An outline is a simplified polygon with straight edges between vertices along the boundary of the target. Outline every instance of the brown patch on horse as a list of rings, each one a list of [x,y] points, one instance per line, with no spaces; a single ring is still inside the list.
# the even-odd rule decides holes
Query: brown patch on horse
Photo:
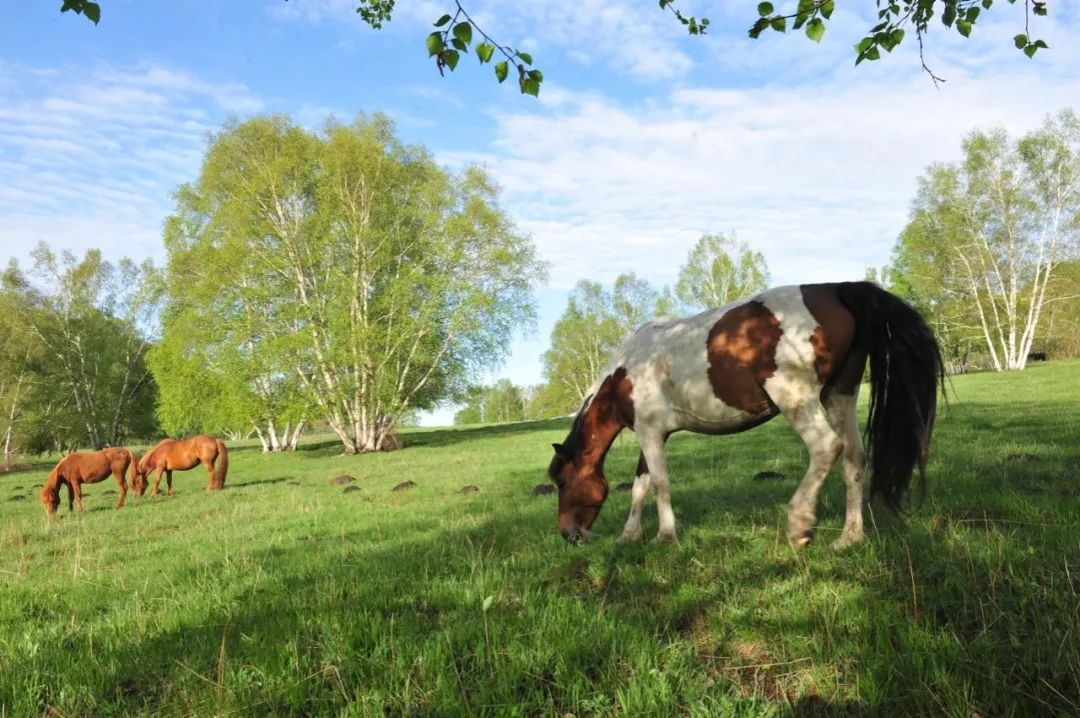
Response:
[[[832,387],[841,393],[849,395],[855,393],[862,376],[866,354],[852,351],[855,332],[855,320],[849,310],[840,303],[835,284],[800,285],[803,302],[818,324],[809,339],[814,350],[814,366],[819,381]]]
[[[783,332],[777,317],[760,301],[750,301],[726,312],[714,325],[707,338],[708,375],[715,395],[726,404],[753,414],[761,414],[773,411],[771,401],[762,386],[776,372],[775,351]]]

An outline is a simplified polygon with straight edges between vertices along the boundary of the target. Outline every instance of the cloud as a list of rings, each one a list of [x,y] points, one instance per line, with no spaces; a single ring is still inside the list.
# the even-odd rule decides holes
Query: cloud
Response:
[[[25,260],[32,246],[43,239],[55,248],[79,251],[99,245],[109,257],[161,255],[161,224],[171,208],[171,195],[176,186],[197,176],[207,135],[227,112],[259,110],[263,104],[242,85],[234,83],[212,84],[185,72],[150,64],[122,68],[104,64],[92,69],[94,83],[82,82],[85,72],[67,68],[43,68],[4,64],[2,75],[8,80],[0,86],[0,163],[6,180],[0,188],[3,252]]]
[[[949,83],[938,89],[917,68],[898,82],[893,76],[898,70],[882,65],[793,88],[767,85],[749,88],[686,86],[659,96],[632,102],[559,90],[555,100],[531,111],[496,111],[497,133],[492,152],[445,158],[452,163],[479,160],[503,186],[507,205],[522,226],[532,232],[544,256],[552,262],[552,286],[567,288],[583,277],[608,281],[622,271],[635,271],[657,283],[672,282],[690,244],[703,232],[734,232],[766,255],[776,282],[792,282],[860,278],[868,265],[882,265],[905,221],[917,178],[931,162],[958,159],[962,137],[974,129],[1001,125],[1018,135],[1035,127],[1066,98],[1080,96],[1080,80],[1061,70],[1074,60],[1067,50],[1040,67],[998,63],[988,72],[952,66]]]

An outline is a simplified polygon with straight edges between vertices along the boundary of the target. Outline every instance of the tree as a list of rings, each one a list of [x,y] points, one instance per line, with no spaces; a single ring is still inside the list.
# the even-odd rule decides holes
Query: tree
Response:
[[[698,310],[722,306],[737,299],[752,295],[767,288],[769,281],[768,267],[763,255],[750,249],[747,245],[721,235],[706,234],[701,236],[689,253],[685,264],[681,267],[675,289],[675,296],[685,309]]]
[[[473,387],[469,393],[465,406],[454,415],[454,424],[504,423],[526,420],[525,401],[522,388],[515,386],[509,379],[502,379],[489,387]]]
[[[655,315],[660,295],[643,280],[632,274],[621,274],[616,280],[610,292],[596,282],[580,280],[570,295],[566,309],[553,328],[550,348],[542,357],[548,396],[544,397],[544,404],[551,409],[565,414],[577,408],[610,355],[626,337]]]
[[[541,70],[534,68],[531,55],[496,41],[481,28],[459,0],[454,0],[454,5],[433,22],[435,29],[425,39],[426,48],[440,75],[456,69],[462,55],[474,50],[480,64],[489,63],[497,54],[503,58],[493,64],[494,75],[501,84],[513,73],[523,94],[537,96],[544,78]],[[877,22],[855,46],[855,64],[881,59],[881,49],[888,53],[905,40],[908,30],[913,30],[922,60],[923,47],[935,17],[939,18],[943,26],[965,37],[970,36],[984,10],[990,10],[994,0],[892,0],[878,4]],[[788,27],[803,31],[810,40],[820,43],[835,7],[835,0],[797,0],[793,9],[779,10],[769,1],[757,3],[757,17],[750,23],[746,33],[754,39],[767,32],[786,33]],[[1023,32],[1014,36],[1013,44],[1030,58],[1048,45],[1043,40],[1030,38],[1030,17],[1048,15],[1046,0],[1024,1]],[[395,0],[358,0],[356,11],[362,21],[377,30],[392,19]],[[672,0],[659,0],[660,11],[670,11],[691,36],[705,36],[711,25],[709,18],[684,14]],[[97,25],[101,16],[100,4],[92,0],[62,0],[61,11],[79,13]],[[922,68],[937,82],[941,80],[922,61]],[[474,37],[483,39],[473,47]]]
[[[973,132],[964,142],[962,163],[933,165],[921,179],[910,220],[895,249],[889,276],[910,296],[914,296],[953,336],[970,339],[972,330],[986,350],[992,366],[998,370],[1023,369],[1047,307],[1061,298],[1048,291],[1062,261],[1075,257],[1080,247],[1080,121],[1072,111],[1065,110],[1016,142],[1002,130]]]
[[[36,285],[12,263],[5,278],[5,295],[21,331],[11,333],[21,355],[25,350],[24,379],[33,378],[23,389],[17,374],[15,384],[23,390],[9,408],[8,428],[20,423],[25,450],[35,452],[60,447],[117,445],[129,436],[146,436],[156,428],[153,418],[155,387],[145,363],[145,355],[151,343],[157,299],[154,289],[155,268],[149,261],[140,266],[125,258],[114,265],[103,260],[98,250],[89,250],[81,261],[66,251],[58,257],[43,242],[33,251]]]
[[[228,266],[231,288],[207,286],[214,306],[231,300],[239,329],[226,337],[234,356],[258,357],[267,367],[247,377],[265,376],[276,396],[294,379],[303,404],[327,423],[349,453],[382,449],[402,417],[462,394],[471,377],[503,358],[511,332],[534,319],[531,289],[546,273],[529,239],[517,232],[497,203],[497,190],[479,168],[453,175],[437,167],[423,148],[404,146],[395,139],[390,121],[379,115],[345,126],[331,122],[319,133],[309,133],[282,116],[260,117],[226,126],[210,143],[199,180],[179,193],[172,246],[190,248],[212,266]]]
[[[7,269],[0,278],[0,438],[3,444],[3,466],[9,469],[15,454],[25,438],[21,431],[25,424],[26,407],[40,380],[42,359],[44,355],[44,347],[36,335],[21,319],[29,315],[29,286],[12,259]]]

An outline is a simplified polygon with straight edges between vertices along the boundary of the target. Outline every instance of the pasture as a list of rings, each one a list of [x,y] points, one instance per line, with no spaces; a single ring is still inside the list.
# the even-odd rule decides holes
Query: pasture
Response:
[[[85,487],[86,513],[46,519],[36,494],[51,465],[0,476],[0,715],[525,715],[908,715],[991,716],[1080,714],[1080,362],[1038,364],[1021,373],[957,376],[936,428],[927,499],[902,523],[876,510],[865,542],[838,554],[827,547],[843,523],[844,491],[836,468],[822,493],[816,543],[798,554],[786,543],[784,508],[807,463],[803,445],[782,418],[735,437],[673,436],[669,462],[680,543],[616,547],[630,498],[613,486],[632,479],[638,447],[628,431],[613,446],[606,468],[614,490],[597,523],[598,541],[576,549],[557,535],[555,496],[531,496],[570,420],[405,433],[405,451],[347,458],[334,441],[312,439],[291,455],[263,455],[254,445],[232,445],[226,490],[208,494],[202,469],[175,474],[176,496],[134,499],[117,511],[112,481]],[[646,538],[656,534],[657,518],[650,498],[644,520]],[[340,473],[357,477],[347,490],[329,481]],[[761,470],[786,474],[787,479],[752,480]],[[390,491],[406,479],[417,485],[409,491]]]

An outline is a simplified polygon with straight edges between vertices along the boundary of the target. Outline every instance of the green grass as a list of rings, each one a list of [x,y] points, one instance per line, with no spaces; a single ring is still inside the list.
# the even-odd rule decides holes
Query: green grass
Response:
[[[927,500],[902,523],[878,511],[867,542],[839,554],[826,547],[843,522],[843,484],[835,473],[823,491],[817,544],[798,554],[784,540],[784,509],[796,481],[751,481],[760,469],[801,476],[806,451],[782,418],[738,437],[673,436],[669,462],[681,539],[679,545],[616,547],[630,496],[613,492],[596,526],[603,538],[581,549],[566,545],[557,534],[554,496],[530,497],[529,488],[544,481],[551,442],[563,440],[568,421],[408,433],[405,451],[346,458],[332,442],[312,442],[291,456],[267,456],[251,446],[234,446],[227,490],[208,495],[202,470],[176,474],[176,497],[136,500],[117,512],[107,483],[86,489],[86,514],[46,520],[36,495],[49,467],[0,476],[0,715],[564,715],[767,715],[846,714],[984,716],[1077,715],[1080,702],[1080,362],[1039,365],[1019,374],[959,377],[938,425]],[[629,480],[637,460],[634,436],[627,432],[612,449],[607,470],[612,483]],[[328,480],[342,472],[356,476],[359,490],[345,494]],[[651,500],[644,521],[647,536],[657,531]],[[418,484],[408,493],[389,490],[404,479]],[[466,483],[481,489],[466,497],[458,493]]]

